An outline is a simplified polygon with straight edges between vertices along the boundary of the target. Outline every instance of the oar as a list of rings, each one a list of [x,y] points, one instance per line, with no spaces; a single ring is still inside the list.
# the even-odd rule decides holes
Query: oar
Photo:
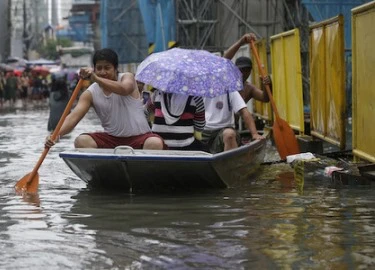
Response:
[[[265,85],[267,93],[269,97],[271,104],[273,110],[275,115],[275,120],[273,126],[273,133],[275,144],[281,159],[283,160],[286,159],[286,156],[300,153],[299,145],[293,130],[288,123],[284,120],[280,118],[277,108],[270,90],[269,85]],[[261,64],[258,53],[253,40],[252,39],[250,43],[253,54],[254,55],[262,78],[266,76],[264,69]]]
[[[32,172],[27,174],[16,183],[15,187],[16,193],[37,193],[38,189],[39,179],[38,170],[44,160],[46,156],[49,151],[49,148],[45,147],[43,152],[34,168]],[[66,107],[53,133],[52,132],[51,140],[54,141],[57,137],[66,117],[69,113],[74,102],[82,86],[83,81],[84,80],[80,79],[76,86]]]

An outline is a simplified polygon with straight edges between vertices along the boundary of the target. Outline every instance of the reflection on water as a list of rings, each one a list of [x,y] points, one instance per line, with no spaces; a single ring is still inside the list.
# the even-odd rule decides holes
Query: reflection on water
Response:
[[[288,164],[277,164],[262,167],[258,174],[242,189],[199,191],[193,193],[131,194],[119,191],[91,190],[73,174],[58,156],[58,152],[73,148],[73,138],[82,132],[100,129],[95,116],[92,112],[78,126],[70,137],[64,139],[52,149],[39,170],[40,184],[38,196],[19,196],[14,193],[13,185],[22,177],[30,172],[40,156],[47,131],[48,110],[17,110],[0,114],[0,257],[0,269],[301,269],[346,269],[375,268],[375,238],[375,209],[374,188],[370,186],[331,189],[324,177],[306,179],[302,194],[297,188],[291,177],[291,170]]]
[[[71,211],[88,217],[81,221],[91,228],[97,231],[96,240],[98,247],[106,251],[115,261],[116,265],[142,266],[146,269],[157,267],[169,269],[183,269],[187,268],[208,269],[218,268],[225,269],[231,269],[235,265],[239,267],[249,265],[249,260],[258,258],[251,249],[252,229],[259,217],[249,209],[238,207],[251,198],[229,198],[226,193],[217,192],[213,194],[204,192],[195,194],[183,195],[146,196],[106,193],[96,193],[91,192],[80,192],[77,196],[77,202]],[[254,261],[253,266],[274,265],[265,259],[260,262]]]

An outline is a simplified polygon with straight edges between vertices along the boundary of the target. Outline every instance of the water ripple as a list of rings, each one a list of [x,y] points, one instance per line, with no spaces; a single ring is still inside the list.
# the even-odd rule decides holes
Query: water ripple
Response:
[[[75,176],[58,156],[58,152],[73,148],[73,139],[82,132],[100,129],[95,114],[91,111],[76,128],[71,135],[64,138],[50,151],[39,170],[40,183],[38,196],[21,196],[14,193],[14,184],[34,167],[43,150],[43,142],[48,133],[46,129],[48,110],[17,110],[0,114],[0,245],[0,269],[313,269],[371,269],[375,267],[374,255],[375,249],[375,201],[373,187],[360,188],[356,187],[335,189],[330,187],[323,178],[306,180],[302,193],[292,181],[277,181],[278,175],[292,173],[288,164],[276,164],[270,167],[264,166],[259,169],[259,174],[241,189],[198,191],[193,193],[141,194],[130,194],[120,191],[93,190]]]

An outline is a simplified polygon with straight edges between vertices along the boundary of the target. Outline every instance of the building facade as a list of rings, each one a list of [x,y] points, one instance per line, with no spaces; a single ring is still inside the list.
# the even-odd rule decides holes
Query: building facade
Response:
[[[9,56],[24,58],[29,58],[29,53],[42,45],[47,33],[47,37],[53,37],[56,26],[64,22],[64,17],[67,17],[70,11],[71,0],[35,0],[31,1],[27,0],[4,0],[0,2],[0,11],[1,15],[0,20],[0,28],[1,32],[0,45],[0,56],[4,62]]]
[[[10,26],[9,28],[10,23],[10,19],[9,14],[10,16],[9,9],[9,0],[5,0],[7,1],[0,1],[0,62],[4,62],[6,58],[10,55]]]

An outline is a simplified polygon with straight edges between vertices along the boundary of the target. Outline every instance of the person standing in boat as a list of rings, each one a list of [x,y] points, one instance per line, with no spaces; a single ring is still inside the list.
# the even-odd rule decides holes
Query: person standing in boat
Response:
[[[146,104],[147,114],[153,113],[154,117],[152,125],[152,131],[162,137],[170,150],[194,150],[198,151],[203,150],[203,146],[201,142],[201,133],[205,125],[205,111],[203,99],[202,97],[184,95],[172,93],[166,93],[154,88],[152,96]]]
[[[90,68],[81,68],[79,73],[81,78],[93,81],[86,91],[82,93],[76,106],[66,118],[59,132],[59,138],[71,132],[74,128],[86,114],[92,106],[95,110],[101,122],[104,132],[85,133],[78,136],[75,140],[74,144],[76,148],[114,148],[121,145],[126,145],[136,149],[156,149],[160,150],[165,148],[164,142],[157,134],[153,134],[151,131],[144,113],[142,100],[137,85],[136,81],[132,73],[118,73],[118,57],[116,52],[109,48],[105,48],[95,51],[93,58],[93,63],[94,69]],[[46,147],[51,147],[54,143],[49,135],[45,144]]]

